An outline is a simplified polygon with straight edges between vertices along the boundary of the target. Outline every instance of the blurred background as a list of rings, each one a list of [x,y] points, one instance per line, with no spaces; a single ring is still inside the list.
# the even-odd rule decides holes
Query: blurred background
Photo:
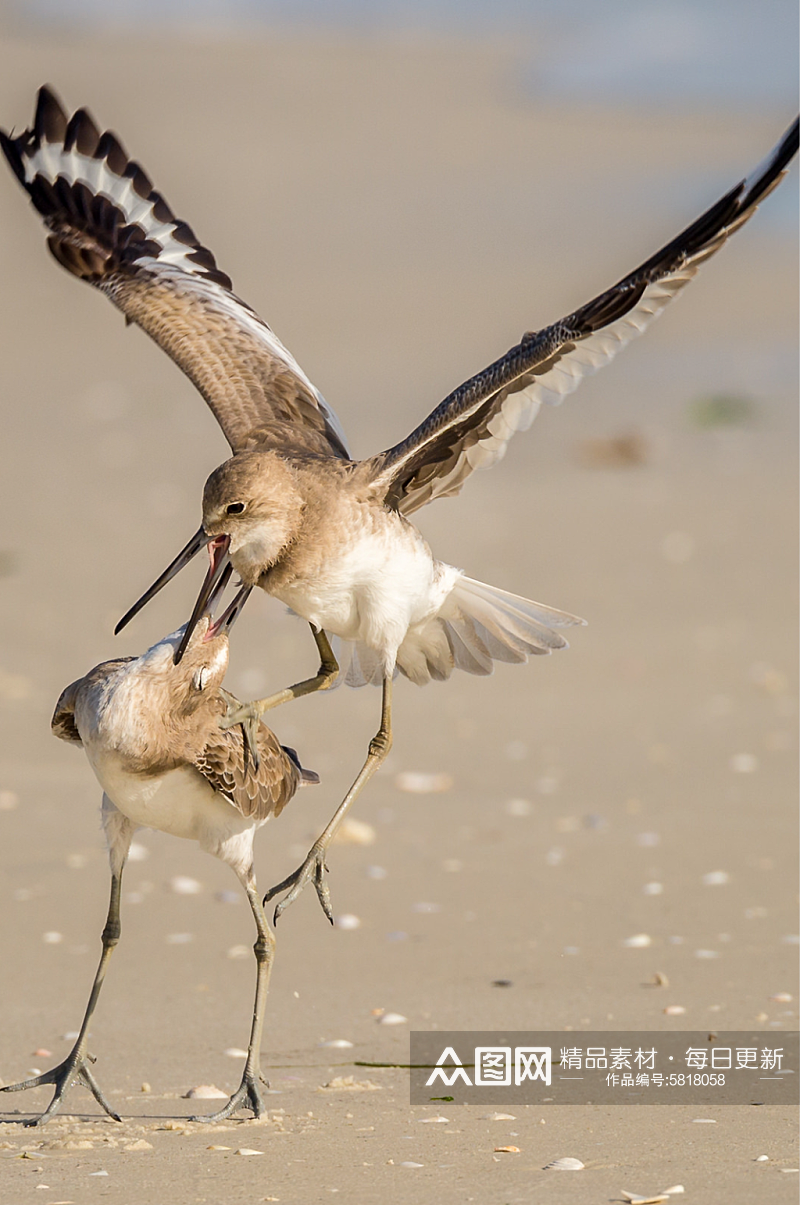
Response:
[[[419,1026],[671,1025],[664,1007],[686,1007],[683,1023],[796,1027],[796,1004],[772,1000],[794,977],[797,528],[797,168],[645,337],[512,444],[504,463],[418,517],[437,554],[479,578],[587,617],[569,652],[478,680],[462,675],[424,690],[398,684],[393,758],[356,809],[368,829],[330,853],[333,905],[359,922],[329,933],[309,892],[282,920],[270,1044],[299,1066],[321,1037],[342,1034],[373,1058],[403,1052],[404,1033],[375,1028],[372,1008],[391,1007]],[[233,278],[236,290],[268,320],[339,414],[358,456],[395,444],[457,385],[531,330],[564,315],[648,256],[757,164],[792,120],[797,98],[797,7],[787,2],[590,2],[400,3],[6,0],[0,4],[0,125],[24,129],[43,81],[113,130]],[[51,738],[48,719],[61,688],[101,659],[142,650],[187,617],[202,571],[187,571],[117,639],[112,625],[197,528],[202,484],[227,447],[198,395],[158,348],[50,260],[39,221],[10,173],[0,171],[0,377],[4,466],[0,479],[0,957],[5,1024],[0,1075],[20,1074],[34,1035],[47,1046],[81,1010],[107,888],[96,808],[100,793],[82,756]],[[154,986],[140,966],[159,967],[169,1053],[147,1077],[171,1085],[199,1049],[207,1062],[247,1023],[250,967],[226,952],[251,937],[245,912],[225,909],[226,871],[187,845],[144,833],[142,862],[131,865],[124,945],[101,1005],[103,1031],[142,1051]],[[259,840],[259,874],[265,887],[293,869],[352,778],[378,721],[379,694],[341,690],[274,713],[274,727],[322,777]],[[228,686],[244,698],[278,688],[316,668],[308,630],[265,597],[252,599],[236,631]],[[106,1077],[136,1079],[123,1050],[106,1050]],[[177,997],[196,988],[196,1030],[177,1014]],[[199,884],[189,901],[169,885],[178,874]],[[640,990],[657,970],[671,987]]]

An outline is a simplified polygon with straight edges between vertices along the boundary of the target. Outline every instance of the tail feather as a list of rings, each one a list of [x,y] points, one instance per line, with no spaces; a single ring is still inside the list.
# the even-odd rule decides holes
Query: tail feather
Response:
[[[462,576],[457,580],[437,615],[408,632],[398,651],[396,670],[417,684],[449,678],[455,668],[478,676],[491,674],[496,661],[524,664],[530,656],[545,655],[569,645],[558,629],[586,623],[574,615]],[[383,658],[366,644],[334,639],[334,651],[340,666],[339,682],[353,687],[381,683],[383,679]]]

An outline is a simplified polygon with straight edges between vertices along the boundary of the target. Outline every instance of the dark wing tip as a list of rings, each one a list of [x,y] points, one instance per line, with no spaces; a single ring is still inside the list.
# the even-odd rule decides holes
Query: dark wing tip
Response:
[[[57,95],[50,85],[43,85],[38,92],[33,131],[38,141],[59,142],[63,140],[67,126],[67,115]]]

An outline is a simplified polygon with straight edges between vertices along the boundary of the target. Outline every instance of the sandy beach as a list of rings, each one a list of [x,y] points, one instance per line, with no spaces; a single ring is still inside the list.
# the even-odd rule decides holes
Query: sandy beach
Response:
[[[212,1127],[183,1120],[198,1107],[183,1095],[196,1085],[237,1086],[252,1006],[251,917],[232,874],[188,843],[142,831],[123,886],[122,936],[91,1028],[95,1073],[126,1121],[108,1121],[82,1089],[44,1130],[18,1124],[50,1099],[46,1090],[0,1099],[0,1199],[9,1205],[106,1202],[387,1202],[603,1202],[683,1184],[686,1204],[796,1200],[798,1159],[795,1111],[765,1107],[527,1107],[500,1121],[478,1106],[409,1106],[407,1064],[410,1029],[557,1030],[761,1030],[769,1040],[796,1028],[797,300],[796,171],[642,340],[512,443],[504,463],[417,517],[436,554],[481,579],[586,617],[566,653],[422,689],[398,683],[392,757],[353,815],[368,828],[330,851],[330,884],[336,916],[357,918],[331,930],[309,890],[281,919],[262,1053],[272,1088],[268,1117]],[[359,457],[397,443],[453,388],[531,330],[569,312],[654,251],[758,163],[792,119],[791,104],[747,108],[554,104],[524,89],[522,57],[512,41],[285,33],[238,40],[52,37],[16,30],[0,39],[0,125],[24,128],[43,81],[114,130],[335,407]],[[186,572],[117,639],[112,626],[199,525],[201,486],[228,446],[192,386],[145,336],[51,261],[40,224],[10,173],[0,174],[0,332],[4,466],[0,485],[0,1081],[9,1084],[62,1059],[79,1024],[98,955],[109,885],[96,782],[83,755],[52,738],[48,722],[60,690],[100,660],[141,651],[188,617],[201,572]],[[258,882],[264,890],[295,868],[350,783],[378,721],[379,694],[370,688],[305,699],[273,714],[273,728],[322,777],[259,835]],[[228,686],[247,699],[314,671],[307,627],[262,596],[253,597],[234,634]],[[586,1165],[568,1176],[542,1169],[564,1156]]]

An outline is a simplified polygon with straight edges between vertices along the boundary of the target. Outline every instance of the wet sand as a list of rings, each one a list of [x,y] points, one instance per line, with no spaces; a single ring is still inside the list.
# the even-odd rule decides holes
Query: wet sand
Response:
[[[282,1200],[587,1202],[684,1184],[687,1201],[795,1200],[797,1158],[794,1113],[766,1108],[523,1108],[512,1121],[487,1121],[481,1107],[410,1107],[404,1071],[355,1065],[408,1061],[408,1029],[752,1029],[772,1037],[797,1027],[796,994],[796,240],[779,192],[641,341],[513,444],[503,464],[419,517],[437,553],[475,576],[586,617],[568,653],[421,690],[398,684],[392,761],[356,809],[375,841],[332,849],[330,883],[336,913],[359,917],[359,928],[330,930],[310,892],[282,918],[263,1049],[272,1087],[269,1118],[210,1127],[179,1122],[197,1107],[181,1095],[199,1083],[235,1088],[241,1063],[223,1052],[246,1044],[252,995],[251,917],[226,869],[190,846],[146,831],[126,874],[122,937],[92,1027],[97,1077],[127,1120],[118,1127],[76,1089],[70,1115],[32,1132],[1,1114],[2,1198],[15,1202]],[[524,93],[518,53],[509,45],[280,34],[246,44],[3,39],[0,114],[5,125],[29,120],[36,87],[45,80],[114,129],[335,406],[360,456],[397,442],[448,392],[531,329],[570,311],[677,232],[764,155],[792,113],[650,111],[555,107]],[[188,615],[200,572],[185,574],[117,640],[112,624],[197,527],[202,481],[227,450],[211,416],[162,352],[50,261],[38,222],[8,173],[0,183],[4,534],[0,543],[0,1011],[0,1077],[8,1084],[63,1057],[82,1014],[98,952],[109,883],[97,812],[101,793],[83,756],[51,738],[48,719],[62,686],[112,654],[138,653]],[[274,728],[323,777],[260,835],[257,872],[264,889],[295,867],[351,779],[378,720],[378,692],[341,690],[277,712]],[[307,629],[265,598],[254,598],[236,631],[228,686],[246,698],[304,676],[315,663]],[[748,400],[743,422],[709,427],[696,403],[720,394]],[[448,791],[412,795],[396,785],[403,771],[450,775]],[[634,433],[642,462],[626,464],[606,442]],[[44,1090],[1,1100],[24,1115],[50,1099]],[[565,1177],[541,1168],[567,1155],[586,1167]],[[348,1075],[378,1090],[320,1088]],[[172,890],[175,875],[198,881],[196,895]],[[378,1025],[378,1009],[403,1014],[406,1024]],[[441,1108],[448,1123],[420,1124]],[[623,945],[644,932],[649,947]]]

